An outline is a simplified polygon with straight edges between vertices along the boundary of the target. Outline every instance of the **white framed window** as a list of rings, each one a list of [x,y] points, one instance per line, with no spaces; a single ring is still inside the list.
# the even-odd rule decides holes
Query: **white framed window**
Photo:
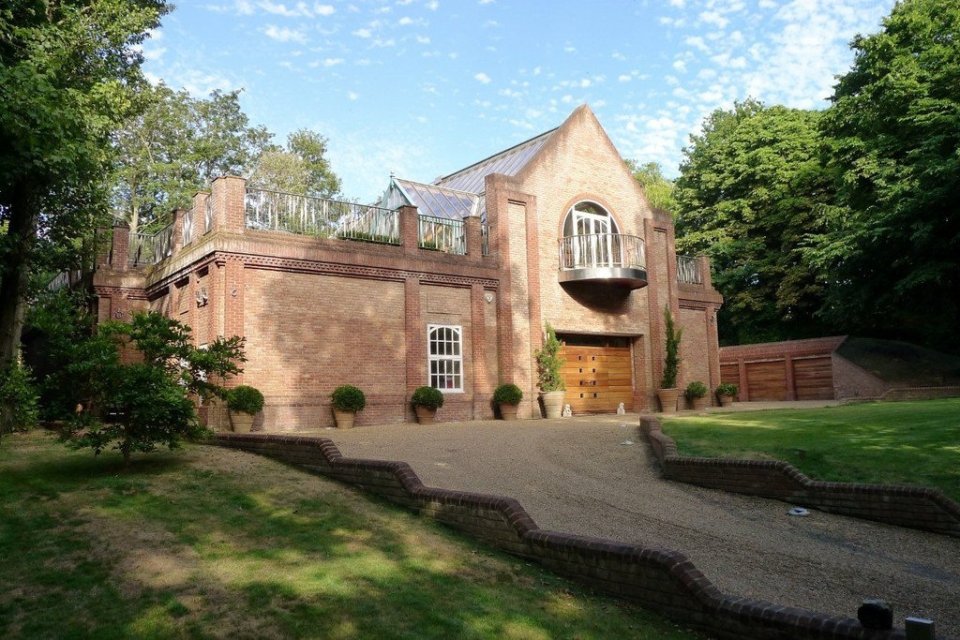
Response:
[[[462,337],[462,327],[450,325],[432,325],[427,326],[428,377],[430,386],[445,392],[463,392]]]

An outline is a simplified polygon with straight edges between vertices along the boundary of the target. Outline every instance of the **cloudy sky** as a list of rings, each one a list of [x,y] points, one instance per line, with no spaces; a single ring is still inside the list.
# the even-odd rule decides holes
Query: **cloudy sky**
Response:
[[[845,72],[853,59],[847,43],[856,35],[876,32],[895,0],[357,0],[351,1],[182,0],[144,47],[149,78],[202,96],[214,89],[243,89],[241,103],[253,122],[266,125],[281,141],[296,128],[314,129],[329,138],[329,156],[347,197],[370,200],[384,189],[391,173],[426,183],[560,124],[579,103],[589,103],[624,157],[661,163],[668,175],[675,175],[684,147],[707,113],[749,96],[794,107],[824,108],[836,75]]]

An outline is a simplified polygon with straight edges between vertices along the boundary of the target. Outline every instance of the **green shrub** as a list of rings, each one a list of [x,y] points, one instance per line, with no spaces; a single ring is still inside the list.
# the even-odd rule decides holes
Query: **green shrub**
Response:
[[[537,351],[535,355],[538,371],[538,385],[542,392],[563,391],[565,387],[559,370],[565,361],[558,356],[561,345],[552,326],[548,322],[545,326],[546,338],[542,348]]]
[[[252,415],[260,412],[264,405],[264,398],[261,392],[257,389],[248,385],[241,385],[228,390],[226,399],[228,408],[232,411],[246,413]]]
[[[336,388],[331,395],[331,401],[334,408],[340,411],[351,412],[358,412],[365,408],[365,396],[362,390],[352,385],[343,385]]]
[[[679,347],[682,336],[682,329],[675,326],[674,320],[670,312],[669,307],[665,307],[664,313],[665,323],[665,343],[666,351],[663,374],[661,384],[661,389],[671,389],[676,388],[679,360]]]
[[[36,425],[38,418],[38,397],[30,375],[31,370],[15,361],[4,371],[0,372],[0,404],[2,408],[0,412],[0,433],[5,433],[22,430],[26,430]]]
[[[435,410],[443,406],[444,402],[444,397],[440,390],[427,386],[421,386],[415,390],[410,400],[414,406],[419,406]]]
[[[508,382],[497,387],[493,395],[493,401],[498,404],[518,405],[522,399],[523,395],[522,390],[516,385]]]
[[[736,396],[738,392],[738,386],[732,383],[721,383],[717,388],[715,393],[719,396]]]
[[[707,386],[702,382],[698,381],[694,381],[689,383],[685,391],[685,396],[689,399],[697,399],[705,397],[708,391]]]

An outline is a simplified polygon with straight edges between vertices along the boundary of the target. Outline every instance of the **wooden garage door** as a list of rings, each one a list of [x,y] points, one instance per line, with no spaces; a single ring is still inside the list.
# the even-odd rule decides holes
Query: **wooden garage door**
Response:
[[[566,344],[561,349],[560,355],[565,361],[561,371],[566,388],[565,402],[571,405],[574,415],[590,413],[615,413],[621,401],[629,411],[632,406],[633,393],[632,384],[632,366],[629,346],[582,346]]]
[[[823,357],[796,359],[793,362],[796,396],[798,400],[810,400],[833,399],[834,395],[832,376],[832,366],[831,357]]]
[[[782,359],[777,361],[753,362],[746,364],[746,374],[749,390],[749,400],[754,401],[782,401],[787,399],[787,389],[785,363]]]

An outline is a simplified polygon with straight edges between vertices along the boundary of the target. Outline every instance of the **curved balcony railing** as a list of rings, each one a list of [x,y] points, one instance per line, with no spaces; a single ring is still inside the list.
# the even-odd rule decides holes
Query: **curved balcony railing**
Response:
[[[604,281],[637,289],[647,284],[644,241],[641,237],[614,233],[602,233],[570,236],[559,239],[560,261],[560,281],[565,282],[589,280],[594,281]]]

